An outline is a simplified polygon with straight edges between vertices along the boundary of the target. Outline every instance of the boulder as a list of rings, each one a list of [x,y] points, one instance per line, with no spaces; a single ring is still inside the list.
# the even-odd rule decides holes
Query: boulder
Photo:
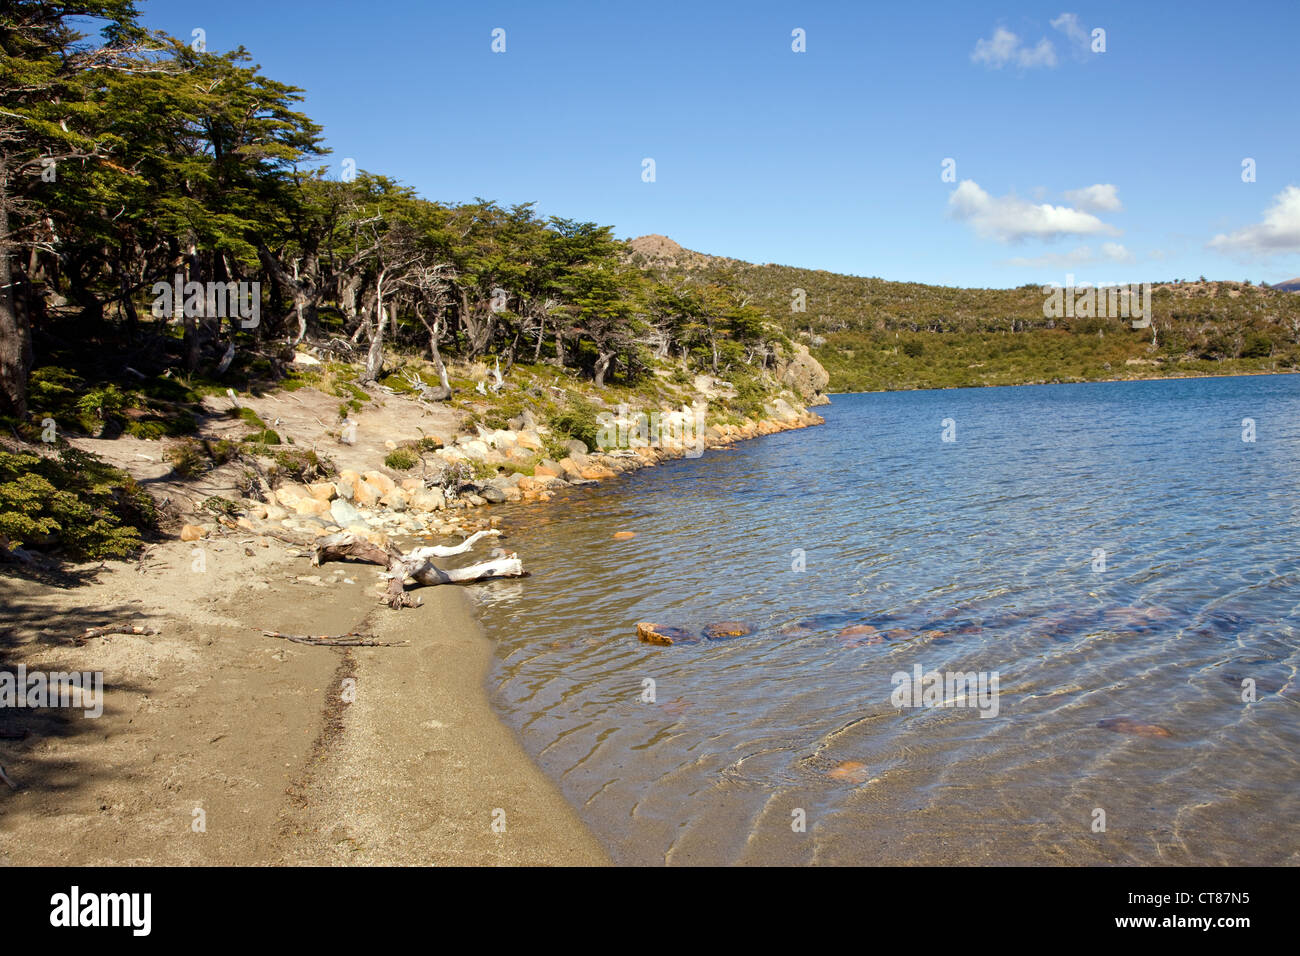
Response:
[[[828,404],[824,391],[829,381],[829,373],[811,356],[807,347],[800,343],[795,343],[791,352],[787,353],[778,352],[774,370],[779,381],[793,390],[807,402],[814,404]]]
[[[180,540],[190,542],[199,540],[207,536],[207,529],[200,526],[185,524],[182,528],[180,534]]]
[[[340,527],[347,528],[352,525],[364,523],[362,517],[355,507],[343,498],[338,498],[331,502],[330,511],[332,518]]]
[[[316,499],[328,502],[335,497],[337,493],[333,482],[326,481],[309,484],[307,487],[309,494]]]
[[[415,492],[410,498],[409,507],[415,511],[424,513],[443,510],[446,506],[445,497],[440,488],[430,488]]]
[[[406,510],[409,504],[409,496],[403,489],[395,487],[381,497],[381,504],[393,511],[402,511]]]
[[[562,476],[564,471],[560,464],[549,459],[544,459],[534,467],[534,477],[542,478],[544,477],[557,478]]]
[[[493,485],[488,485],[481,490],[481,497],[487,502],[496,504],[503,503],[507,500],[506,492],[500,487]]]
[[[388,476],[380,472],[372,470],[364,473],[364,480],[382,496],[391,492],[397,487],[395,482]]]
[[[320,500],[313,497],[303,497],[296,502],[295,509],[295,513],[300,516],[319,516],[330,513],[331,506],[329,502]]]
[[[517,445],[525,449],[535,451],[539,451],[543,450],[544,446],[540,438],[536,432],[529,430],[518,430],[516,437]]]
[[[576,458],[587,454],[589,450],[586,444],[579,440],[575,439],[571,439],[564,443],[571,456]]]
[[[357,483],[355,487],[354,501],[358,506],[371,508],[375,507],[381,495],[379,491],[367,481],[364,480]]]

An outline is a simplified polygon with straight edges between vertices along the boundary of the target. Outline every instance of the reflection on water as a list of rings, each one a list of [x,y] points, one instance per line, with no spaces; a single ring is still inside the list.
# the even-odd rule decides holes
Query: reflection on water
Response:
[[[1300,683],[1297,679],[1300,376],[845,395],[824,411],[826,426],[775,435],[596,486],[571,489],[548,504],[499,508],[533,577],[476,590],[499,657],[490,681],[494,704],[620,863],[1300,863]],[[934,671],[999,675],[996,717],[969,706],[894,707],[895,675]],[[655,646],[636,641],[639,620],[680,627],[696,635],[713,622],[738,620],[753,630],[748,636]],[[1258,439],[1242,442],[1242,419],[1254,418]],[[940,440],[947,418],[956,422],[956,442]],[[1255,701],[1242,702],[1244,681],[1253,681]]]

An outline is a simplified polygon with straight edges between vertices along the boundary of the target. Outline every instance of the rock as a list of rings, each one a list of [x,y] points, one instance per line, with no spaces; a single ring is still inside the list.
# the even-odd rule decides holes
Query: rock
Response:
[[[517,485],[518,490],[526,494],[542,490],[543,485],[536,478],[524,475],[520,475]]]
[[[299,499],[295,506],[295,513],[300,516],[319,516],[330,513],[330,503],[311,497],[304,497]]]
[[[402,511],[406,510],[409,504],[409,496],[402,488],[394,487],[381,498],[381,504],[393,511]]]
[[[827,401],[823,393],[829,381],[829,373],[811,356],[807,346],[796,342],[791,353],[783,353],[778,348],[774,369],[776,376],[781,383],[792,389],[807,402],[824,405]]]
[[[593,462],[578,468],[579,477],[585,480],[591,480],[596,481],[616,477],[617,473],[607,467]]]
[[[481,497],[488,502],[496,504],[503,503],[508,499],[505,493],[500,487],[492,485],[488,485],[481,490]]]
[[[658,629],[658,625],[646,622],[642,622],[635,625],[639,641],[647,643],[667,646],[675,643],[672,636],[664,633]]]
[[[746,624],[736,621],[724,621],[709,625],[704,630],[704,636],[710,640],[719,640],[743,636],[750,634],[751,630]]]
[[[635,537],[636,532],[632,531],[620,531],[614,533],[612,536],[614,540],[625,540]]]
[[[409,494],[417,492],[424,488],[422,480],[418,478],[404,478],[400,483],[400,488]]]
[[[330,512],[333,519],[340,527],[347,528],[352,525],[364,523],[362,517],[355,507],[343,498],[338,498],[330,503]]]
[[[325,481],[309,484],[307,489],[311,496],[319,500],[330,501],[337,493],[333,482]]]
[[[377,491],[380,496],[386,495],[391,492],[397,487],[395,482],[388,476],[380,472],[371,470],[364,473],[364,477],[365,483],[369,485]]]
[[[487,504],[487,500],[480,495],[471,493],[463,498],[469,506],[480,507]]]
[[[282,521],[287,518],[288,514],[286,509],[277,505],[267,505],[265,519],[268,521]]]
[[[587,454],[589,450],[586,444],[579,440],[575,439],[571,439],[565,442],[565,446],[573,457],[582,456]]]
[[[364,533],[364,537],[371,543],[381,548],[387,548],[389,541],[387,534],[381,531],[375,530],[370,530]]]
[[[188,524],[184,524],[179,535],[182,541],[196,541],[206,537],[208,531],[204,528],[199,526]]]
[[[292,510],[300,500],[312,497],[305,487],[291,483],[286,483],[275,490],[275,496],[277,503]]]
[[[529,430],[517,430],[516,437],[517,444],[522,448],[534,451],[539,451],[543,450],[544,446],[540,438],[536,432]]]
[[[441,489],[433,488],[415,492],[410,499],[409,507],[413,510],[419,512],[430,512],[443,510],[446,506],[445,498]]]
[[[479,439],[465,439],[460,442],[461,451],[468,457],[481,460],[487,457],[489,450],[487,443]]]
[[[864,783],[870,778],[870,770],[866,764],[856,761],[843,761],[827,773],[830,778],[851,783]]]
[[[379,491],[367,481],[364,480],[357,483],[355,487],[354,502],[361,507],[371,508],[375,507],[381,495]]]
[[[865,645],[882,643],[885,639],[874,626],[863,624],[843,628],[837,635],[837,639],[846,646],[853,647]]]
[[[571,457],[566,457],[559,462],[562,476],[568,481],[584,480],[581,469],[581,467],[575,459]]]
[[[1150,737],[1168,738],[1173,736],[1172,732],[1161,726],[1142,722],[1129,717],[1116,717],[1099,720],[1096,726],[1100,728],[1118,732]]]
[[[557,463],[549,459],[544,459],[534,467],[534,476],[540,478],[546,477],[557,478],[562,476],[564,469]]]

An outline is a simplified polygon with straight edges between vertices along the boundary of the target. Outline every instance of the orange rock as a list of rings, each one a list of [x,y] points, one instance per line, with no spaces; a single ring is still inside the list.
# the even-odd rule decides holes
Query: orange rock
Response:
[[[579,474],[584,479],[597,481],[615,477],[617,473],[601,465],[591,464],[577,469]]]
[[[366,480],[355,483],[354,504],[360,507],[374,507],[378,501],[381,495],[379,491]]]
[[[638,638],[642,642],[659,645],[672,645],[674,642],[673,638],[656,630],[656,624],[645,622],[640,622],[636,626]]]
[[[328,502],[336,495],[336,490],[333,482],[326,481],[309,484],[307,489],[311,496],[314,498]]]
[[[324,501],[313,497],[306,497],[300,499],[296,502],[294,510],[297,515],[304,516],[321,516],[330,513],[330,505],[328,501]]]
[[[539,463],[534,468],[534,476],[538,478],[546,477],[555,478],[561,477],[561,469],[552,466],[544,463]]]
[[[870,769],[866,764],[856,761],[846,761],[839,764],[827,773],[830,778],[851,783],[864,783],[870,778]]]
[[[885,638],[874,626],[864,624],[847,627],[841,630],[837,635],[837,639],[847,647],[856,647],[871,644],[883,643]]]
[[[614,533],[612,537],[615,540],[626,540],[635,537],[636,532],[630,531],[620,531]]]
[[[207,535],[207,530],[199,526],[184,524],[179,535],[182,541],[195,541],[199,540]]]
[[[536,478],[524,475],[520,475],[517,486],[521,493],[529,493],[541,490],[542,484]]]

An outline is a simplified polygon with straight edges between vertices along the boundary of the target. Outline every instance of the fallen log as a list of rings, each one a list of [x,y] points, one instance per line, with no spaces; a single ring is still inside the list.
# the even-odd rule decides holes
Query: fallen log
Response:
[[[85,644],[88,640],[113,634],[150,635],[155,635],[162,632],[159,628],[143,625],[138,625],[128,622],[89,628],[73,640],[79,646]]]
[[[351,632],[339,637],[294,635],[268,630],[262,630],[265,636],[282,639],[297,643],[321,646],[346,647],[377,647],[404,646],[409,645],[409,641],[393,642],[382,642],[356,632]]]
[[[508,553],[503,557],[457,569],[444,570],[435,566],[430,559],[466,553],[482,536],[500,536],[501,531],[491,529],[475,533],[457,546],[422,546],[402,555],[392,544],[381,547],[352,532],[345,532],[317,539],[312,559],[313,567],[332,560],[352,560],[384,566],[389,584],[384,602],[395,609],[414,605],[406,590],[406,580],[413,580],[416,586],[434,586],[451,583],[463,583],[499,577],[521,577],[527,575],[515,553]]]

